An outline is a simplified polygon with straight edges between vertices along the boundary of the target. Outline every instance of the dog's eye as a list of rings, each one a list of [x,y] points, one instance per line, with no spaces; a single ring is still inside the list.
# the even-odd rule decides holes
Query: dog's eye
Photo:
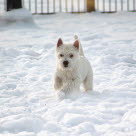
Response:
[[[73,58],[74,55],[72,54],[70,54],[70,58]]]
[[[65,55],[61,54],[60,53],[60,57],[63,57]]]

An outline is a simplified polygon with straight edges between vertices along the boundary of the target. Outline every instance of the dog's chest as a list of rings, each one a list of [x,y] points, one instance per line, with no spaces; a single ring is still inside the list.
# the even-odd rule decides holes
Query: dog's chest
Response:
[[[62,72],[61,78],[62,76],[62,80],[65,82],[70,81],[75,81],[77,79],[75,78],[79,78],[78,77],[77,73],[71,72],[64,72],[63,74]]]

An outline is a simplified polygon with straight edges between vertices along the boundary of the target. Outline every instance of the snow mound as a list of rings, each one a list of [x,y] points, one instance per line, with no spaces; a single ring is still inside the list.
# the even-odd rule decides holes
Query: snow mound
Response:
[[[35,117],[19,117],[21,118],[17,117],[13,117],[14,120],[12,122],[10,118],[9,119],[8,117],[6,122],[3,120],[4,123],[1,123],[1,128],[0,130],[2,131],[6,131],[14,133],[20,132],[21,130],[31,132],[36,132],[40,131],[43,127],[43,123],[44,121],[39,118]]]
[[[23,8],[19,9],[15,9],[4,13],[0,16],[0,21],[1,21],[0,25],[4,26],[6,24],[16,23],[15,22],[17,23],[18,22],[22,22],[28,24],[29,23],[34,24],[34,21],[32,15],[27,9]]]
[[[88,14],[58,14],[47,16],[39,15],[33,16],[37,25],[40,26],[36,29],[30,29],[26,28],[27,23],[23,26],[19,24],[17,30],[16,28],[17,22],[10,26],[11,30],[6,27],[0,27],[0,107],[0,136],[136,136],[136,17],[135,13],[99,14],[101,13],[90,13]],[[55,97],[52,82],[53,74],[55,70],[55,46],[59,36],[65,41],[69,41],[73,42],[73,37],[76,32],[79,36],[84,50],[85,55],[91,63],[94,71],[94,91],[88,92],[82,92],[79,96],[75,95],[76,98],[69,99],[69,98],[60,101]]]

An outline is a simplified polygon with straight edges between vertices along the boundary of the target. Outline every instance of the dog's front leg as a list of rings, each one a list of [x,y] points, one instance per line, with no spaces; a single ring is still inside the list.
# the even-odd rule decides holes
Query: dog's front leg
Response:
[[[62,89],[62,79],[56,75],[55,74],[54,83],[54,89],[57,91],[56,94],[59,100],[60,99],[61,100],[65,98],[65,94],[62,90],[61,87]]]
[[[55,74],[54,81],[54,89],[56,90],[60,90],[62,86],[62,79],[56,75]]]
[[[63,87],[62,87],[61,91],[65,93],[66,95],[72,93],[72,92],[76,92],[80,90],[80,86],[81,82],[79,78],[74,79],[74,78],[71,80],[67,80],[67,82],[63,83]]]

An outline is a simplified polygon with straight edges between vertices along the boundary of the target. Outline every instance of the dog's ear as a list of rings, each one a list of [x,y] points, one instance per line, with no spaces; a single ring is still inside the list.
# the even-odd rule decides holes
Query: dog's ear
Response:
[[[61,47],[59,46],[63,45],[63,42],[61,38],[59,38],[57,43],[57,47]]]
[[[75,48],[79,49],[79,42],[80,41],[76,40],[73,45],[74,45]]]

